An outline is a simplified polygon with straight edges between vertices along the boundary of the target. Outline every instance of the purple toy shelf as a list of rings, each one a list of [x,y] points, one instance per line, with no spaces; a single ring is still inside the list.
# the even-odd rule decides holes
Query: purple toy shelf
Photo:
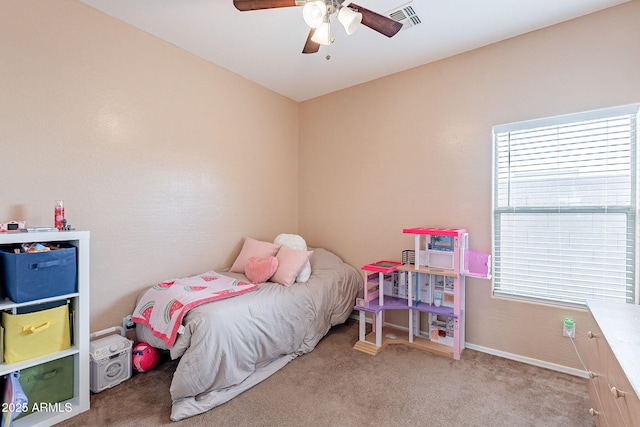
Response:
[[[442,315],[454,318],[459,318],[454,312],[454,309],[450,307],[441,306],[420,302],[416,305],[409,306],[407,299],[385,295],[384,300],[384,305],[379,305],[377,300],[373,300],[369,301],[368,307],[365,307],[357,305],[353,308],[371,313],[376,314],[382,310],[401,310],[414,309],[423,312],[432,313],[438,315]]]

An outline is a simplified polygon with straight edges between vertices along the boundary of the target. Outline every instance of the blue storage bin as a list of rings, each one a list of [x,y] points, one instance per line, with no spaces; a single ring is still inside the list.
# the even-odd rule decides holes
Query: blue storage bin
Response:
[[[17,303],[25,302],[77,292],[77,270],[76,247],[70,246],[45,252],[29,253],[13,253],[13,247],[6,247],[0,248],[0,282],[7,297]]]

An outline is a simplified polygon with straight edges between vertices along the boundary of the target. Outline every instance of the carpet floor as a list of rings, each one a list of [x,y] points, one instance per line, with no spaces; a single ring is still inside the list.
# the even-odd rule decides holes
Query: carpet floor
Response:
[[[585,379],[466,349],[459,362],[401,345],[390,345],[375,357],[352,349],[358,337],[358,323],[350,319],[345,324],[334,327],[313,352],[295,359],[274,375],[236,398],[206,413],[178,422],[170,421],[171,399],[169,393],[170,382],[177,363],[164,357],[156,368],[146,373],[134,374],[130,380],[92,396],[90,410],[57,425],[61,427],[110,426],[128,427],[153,426],[345,426],[502,426],[589,427],[595,425],[589,413],[588,383]]]

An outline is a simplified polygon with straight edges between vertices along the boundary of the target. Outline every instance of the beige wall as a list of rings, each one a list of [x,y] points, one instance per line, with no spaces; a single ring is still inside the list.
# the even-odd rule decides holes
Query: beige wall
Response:
[[[0,180],[11,184],[0,187],[0,219],[26,219],[30,225],[51,225],[54,199],[65,199],[68,220],[76,228],[92,231],[91,331],[116,324],[133,309],[135,295],[151,283],[229,265],[246,235],[270,241],[279,232],[301,232],[311,245],[329,247],[355,266],[381,258],[398,258],[401,250],[411,247],[412,241],[400,231],[411,226],[456,226],[468,228],[473,249],[491,251],[491,125],[639,101],[640,37],[640,5],[639,1],[310,101],[299,105],[73,0],[37,1],[4,0],[0,5]],[[560,321],[569,314],[576,319],[578,336],[587,329],[584,312],[492,298],[489,281],[467,281],[467,341],[473,344],[576,368],[578,363],[568,340],[560,338]]]
[[[471,248],[487,252],[491,250],[492,125],[632,103],[640,101],[640,1],[627,4],[365,84],[302,103],[300,113],[300,231],[311,244],[332,248],[356,267],[380,259],[399,259],[402,250],[412,248],[414,239],[401,233],[405,227],[425,226],[468,228]],[[589,326],[585,311],[493,298],[489,280],[467,279],[467,342],[478,346],[570,367],[581,367],[570,342],[562,336],[562,320],[569,315],[576,320],[577,343],[586,354],[584,334]],[[402,322],[397,315],[391,320]]]
[[[73,0],[41,1],[3,0],[0,5],[0,174],[0,219],[27,219],[28,225],[52,226],[54,200],[64,199],[69,223],[77,229],[91,230],[91,327],[93,331],[120,324],[124,315],[132,312],[138,291],[162,280],[198,273],[231,264],[245,235],[270,241],[279,233],[297,231],[298,205],[298,104]]]

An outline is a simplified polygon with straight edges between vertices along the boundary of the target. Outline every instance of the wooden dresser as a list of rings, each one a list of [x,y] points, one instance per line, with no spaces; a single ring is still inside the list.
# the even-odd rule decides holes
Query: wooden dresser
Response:
[[[607,426],[611,427],[640,426],[640,362],[640,305],[622,304],[589,301],[588,306],[593,322],[593,329],[587,332],[589,339],[589,375],[590,411],[598,427]]]

